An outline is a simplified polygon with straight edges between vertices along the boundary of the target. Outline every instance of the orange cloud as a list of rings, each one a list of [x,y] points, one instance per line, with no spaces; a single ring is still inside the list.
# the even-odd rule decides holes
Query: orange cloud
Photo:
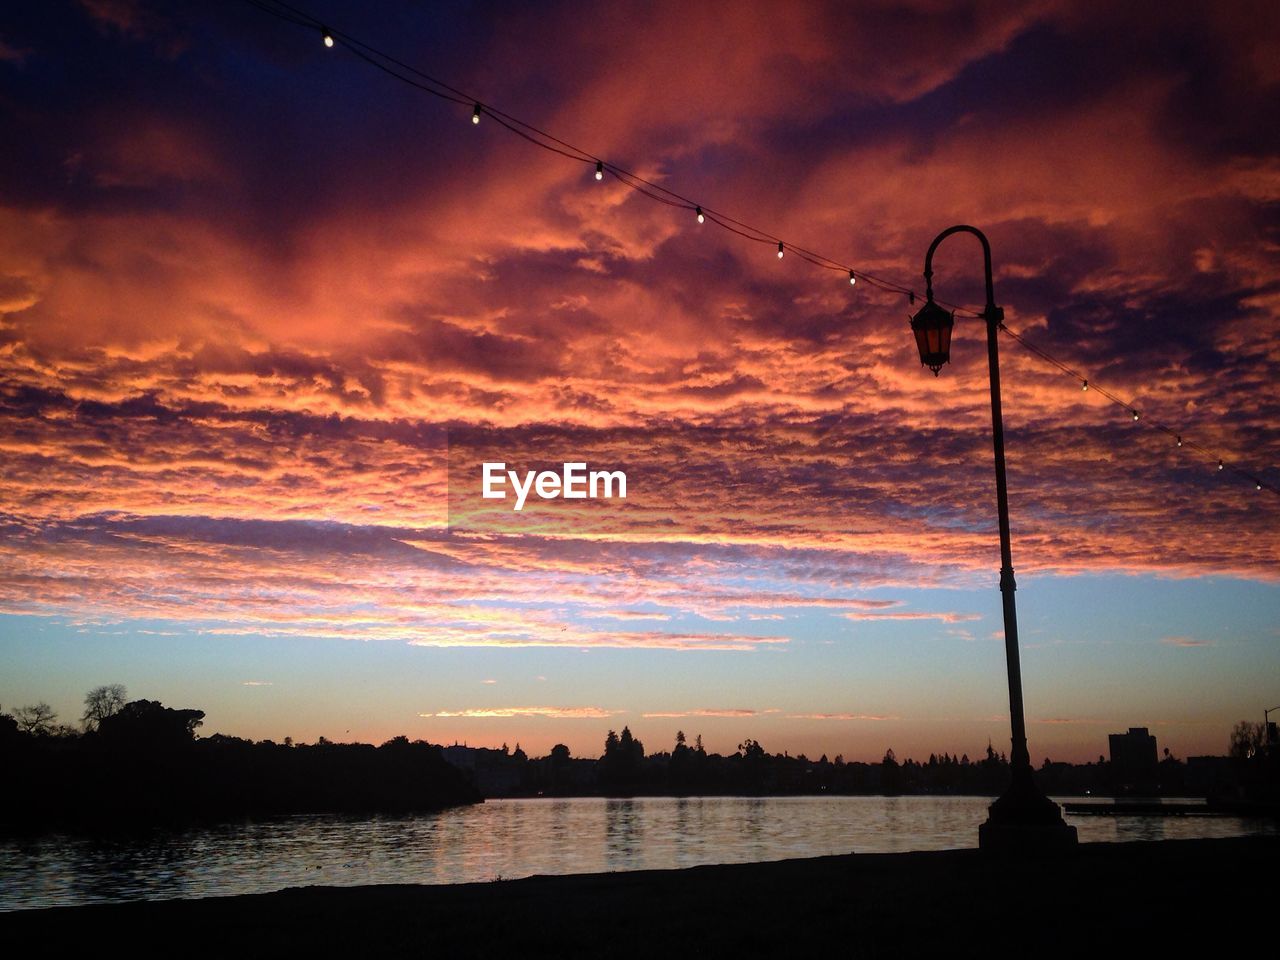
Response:
[[[444,710],[433,713],[419,713],[420,718],[464,718],[473,719],[506,718],[581,719],[605,719],[625,711],[609,710],[593,706],[575,707],[532,706],[528,707],[507,707],[471,708],[460,710]]]
[[[1204,639],[1198,639],[1186,636],[1166,636],[1159,641],[1163,644],[1177,647],[1188,648],[1209,646],[1213,644],[1213,641]]]
[[[806,714],[788,714],[787,719],[811,720],[854,721],[881,721],[898,720],[902,718],[895,716],[846,713],[810,713]]]
[[[165,620],[217,635],[384,640],[433,647],[647,648],[748,653],[787,649],[791,615],[822,610],[855,621],[977,621],[978,614],[902,610],[914,588],[986,584],[997,567],[986,362],[980,323],[959,320],[952,363],[937,380],[921,372],[906,325],[906,299],[751,244],[482,124],[475,129],[448,104],[421,104],[358,63],[292,60],[213,9],[200,39],[205,55],[262,69],[190,71],[184,19],[101,1],[56,17],[86,17],[119,66],[93,99],[26,79],[36,56],[74,72],[102,59],[7,35],[0,57],[27,109],[14,116],[0,209],[0,612],[96,623]],[[1015,561],[1019,573],[1242,577],[1275,583],[1280,565],[1280,507],[1145,422],[1168,422],[1225,458],[1266,472],[1280,456],[1275,258],[1263,228],[1280,194],[1280,163],[1265,127],[1275,78],[1275,15],[1205,7],[1148,20],[1126,9],[1046,2],[960,11],[889,4],[655,6],[644,18],[560,7],[486,15],[474,49],[441,52],[445,71],[631,169],[868,271],[916,283],[927,241],[950,221],[978,221],[993,239],[998,296],[1010,326],[1142,408],[1140,425],[1005,338],[1001,343]],[[461,476],[448,441],[465,429],[493,450],[569,450],[637,468],[626,509],[470,528],[452,513]],[[980,299],[978,247],[955,240],[935,260],[939,294],[962,303]],[[1164,53],[1194,42],[1214,83],[1196,84]],[[671,630],[596,630],[583,623],[653,619]],[[157,77],[147,97],[122,80],[136,64]],[[310,92],[261,85],[270,70]]]

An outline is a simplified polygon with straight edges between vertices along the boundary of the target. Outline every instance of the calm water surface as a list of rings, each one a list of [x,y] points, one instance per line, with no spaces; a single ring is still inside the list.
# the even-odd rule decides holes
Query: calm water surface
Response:
[[[267,892],[291,886],[385,883],[460,883],[537,875],[684,867],[712,863],[748,862],[855,852],[890,852],[974,847],[990,799],[968,797],[610,798],[498,800],[432,815],[362,818],[314,816],[152,834],[107,841],[52,835],[23,841],[0,840],[0,910],[118,900],[183,898]],[[1083,842],[1211,837],[1280,832],[1274,821],[1208,817],[1069,817]]]

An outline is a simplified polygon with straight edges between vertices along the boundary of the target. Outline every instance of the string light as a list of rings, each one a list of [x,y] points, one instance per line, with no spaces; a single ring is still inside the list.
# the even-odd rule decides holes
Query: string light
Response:
[[[596,180],[603,180],[604,162],[534,126],[493,108],[483,108],[478,100],[408,64],[344,34],[344,48],[395,79],[442,99],[461,105],[472,104],[472,124],[479,124],[482,108],[500,125],[538,147],[579,162],[594,163]],[[767,243],[776,241],[778,258],[783,259],[787,244],[764,231],[716,211],[707,214],[700,205],[677,193],[652,181],[611,164],[610,173],[634,191],[665,205],[694,210],[700,225],[709,216],[715,224],[746,239]],[[325,48],[335,47],[334,35],[319,20],[281,0],[245,0],[251,5],[282,20],[320,32]],[[855,287],[858,277],[853,268],[817,253],[792,244],[791,249],[797,256],[820,268],[848,272],[850,285]],[[1026,349],[1080,381],[1082,391],[1089,392],[1090,382],[1044,351],[1029,343],[1001,323],[1000,330],[1017,341]],[[875,288],[905,295],[913,306],[917,300],[913,289],[891,280],[864,273],[859,276]],[[1280,489],[1233,465],[1232,471],[1253,482],[1258,490],[1266,488],[1280,495]],[[1175,436],[1178,448],[1184,446],[1183,437],[1167,427],[1147,418],[1148,425]],[[937,299],[940,305],[956,309],[961,315],[980,317],[982,313]],[[1108,391],[1095,385],[1098,392],[1111,402],[1123,407],[1129,405]],[[1207,455],[1210,451],[1190,440],[1184,444]],[[1129,407],[1134,422],[1140,419],[1139,411]],[[1225,461],[1218,458],[1218,471],[1226,469]]]
[[[500,125],[534,145],[575,161],[596,164],[603,163],[586,151],[524,121],[490,106],[481,106],[480,101],[454,86],[355,38],[344,35],[344,46],[371,66],[416,89],[456,104],[473,106],[472,121],[477,125],[482,111]],[[779,242],[767,232],[724,214],[704,210],[689,199],[653,181],[609,163],[609,172],[631,189],[653,200],[670,206],[694,209],[701,223],[707,219],[726,230],[757,242]],[[326,29],[317,18],[283,0],[244,0],[249,4],[262,11],[290,23],[320,30]],[[788,244],[791,251],[813,265],[847,274],[853,267],[793,244]],[[908,295],[914,304],[914,290],[895,281],[860,271],[857,278],[878,289]],[[958,305],[939,300],[940,305],[961,309]]]
[[[1229,465],[1214,452],[1187,438],[1177,430],[1149,416],[1142,416],[1142,422],[1150,428],[1160,430],[1174,438],[1178,447],[1184,447],[1196,451],[1217,462],[1218,472],[1228,469],[1257,486],[1280,495],[1280,490],[1254,474],[1233,465]],[[1082,389],[1088,389],[1089,381],[1081,376],[1078,372],[1001,323],[999,330],[1017,342],[1029,352],[1055,367],[1082,384]],[[1139,419],[1139,411],[1128,402],[1099,385],[1094,384],[1094,388],[1103,398],[1127,411],[1135,421]]]

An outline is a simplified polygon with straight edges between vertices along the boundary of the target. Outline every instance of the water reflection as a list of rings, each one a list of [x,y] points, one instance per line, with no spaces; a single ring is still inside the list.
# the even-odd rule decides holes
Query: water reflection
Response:
[[[604,801],[606,848],[605,862],[609,870],[638,869],[643,867],[642,841],[644,832],[637,799],[611,799]]]
[[[854,852],[884,852],[973,847],[990,800],[970,797],[615,798],[506,800],[431,815],[374,818],[298,817],[263,823],[241,823],[188,831],[164,831],[100,841],[52,834],[36,839],[0,841],[0,910],[101,901],[189,897],[264,892],[302,884],[349,885],[373,883],[458,883],[543,874],[682,867],[706,863],[742,862]],[[1276,822],[1204,817],[1069,817],[1084,841],[1138,840],[1280,832]]]

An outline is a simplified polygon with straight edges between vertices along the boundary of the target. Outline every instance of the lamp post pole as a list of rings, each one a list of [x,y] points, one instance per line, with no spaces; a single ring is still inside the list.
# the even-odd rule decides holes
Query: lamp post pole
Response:
[[[1016,588],[1011,553],[997,335],[1003,319],[1003,310],[995,304],[990,246],[983,232],[969,225],[955,225],[943,231],[932,242],[925,257],[926,304],[912,321],[921,350],[922,363],[929,365],[937,376],[942,364],[949,361],[950,330],[955,318],[933,301],[932,260],[937,247],[951,235],[963,232],[974,234],[981,243],[984,257],[986,303],[982,317],[986,323],[1001,564],[1000,578],[1011,727],[1011,783],[1006,793],[990,805],[988,821],[980,826],[979,842],[982,849],[1067,848],[1076,842],[1076,829],[1066,824],[1057,805],[1041,792],[1034,779],[1027,747],[1017,627],[1015,592]],[[938,332],[930,339],[930,331]]]
[[[1030,763],[1026,740],[1018,639],[1015,595],[1016,585],[1012,563],[998,351],[998,331],[1003,318],[1003,311],[994,301],[990,245],[984,234],[975,228],[963,224],[946,229],[934,239],[926,254],[924,274],[928,301],[933,301],[932,280],[932,261],[934,253],[943,240],[957,232],[971,232],[981,241],[984,258],[986,301],[983,317],[987,326],[987,347],[989,367],[998,517],[1001,555],[1000,588],[1002,594],[1004,634],[1008,681],[1012,739],[1011,762],[1014,769],[1023,768],[1029,771]]]
[[[1273,746],[1271,738],[1271,724],[1269,720],[1269,713],[1280,711],[1280,706],[1277,706],[1264,710],[1264,745],[1270,750]]]

